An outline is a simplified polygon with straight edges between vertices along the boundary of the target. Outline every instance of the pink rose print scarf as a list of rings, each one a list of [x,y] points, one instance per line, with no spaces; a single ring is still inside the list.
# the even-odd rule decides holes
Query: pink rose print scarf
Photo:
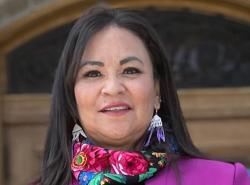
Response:
[[[170,156],[166,153],[151,152],[147,151],[136,152],[118,151],[105,149],[100,147],[84,143],[76,142],[73,147],[73,159],[71,165],[71,169],[74,176],[80,185],[97,185],[126,184],[132,184],[142,182],[148,179],[154,175],[158,171],[163,168],[168,164],[170,160]]]

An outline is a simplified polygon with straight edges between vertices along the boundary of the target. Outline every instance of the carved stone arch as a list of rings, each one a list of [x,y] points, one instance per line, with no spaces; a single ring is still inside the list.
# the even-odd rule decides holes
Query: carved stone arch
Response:
[[[51,29],[72,21],[78,17],[87,9],[97,4],[96,1],[92,0],[85,1],[79,0],[72,1],[64,1],[52,3],[49,5],[40,9],[26,17],[24,17],[17,21],[12,22],[11,24],[1,29],[0,30],[0,50],[5,53],[16,47],[22,43],[38,35]],[[153,1],[147,0],[135,0],[131,1],[123,0],[108,0],[104,1],[108,6],[117,7],[126,7],[137,8],[139,9],[151,6],[167,10],[167,9],[172,10],[189,9],[193,11],[202,13],[203,14],[220,14],[236,21],[246,22],[250,23],[250,0],[240,0],[236,1],[230,0],[212,0],[208,1],[204,0],[181,0],[177,1],[169,0],[157,0]]]

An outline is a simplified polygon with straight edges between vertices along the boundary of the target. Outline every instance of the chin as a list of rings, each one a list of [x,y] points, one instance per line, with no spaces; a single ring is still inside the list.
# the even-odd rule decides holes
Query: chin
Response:
[[[116,135],[118,134],[106,136],[111,140],[114,140],[118,142],[119,141],[123,141],[128,139],[129,137],[130,136],[126,134],[126,135],[122,133],[120,134]]]

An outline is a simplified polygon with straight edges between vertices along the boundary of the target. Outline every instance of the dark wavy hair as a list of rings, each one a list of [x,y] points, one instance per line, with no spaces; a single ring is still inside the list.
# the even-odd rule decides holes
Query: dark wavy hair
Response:
[[[74,92],[75,81],[81,59],[87,43],[92,36],[96,33],[108,26],[114,25],[129,30],[140,38],[144,43],[150,55],[153,67],[154,78],[160,81],[161,108],[158,112],[164,123],[168,123],[172,133],[175,137],[180,150],[183,155],[196,156],[200,156],[199,152],[193,144],[188,132],[186,126],[180,106],[175,85],[173,81],[172,72],[165,53],[163,45],[160,40],[155,31],[148,22],[138,15],[135,11],[123,9],[94,8],[77,20],[70,32],[61,56],[56,73],[52,93],[52,99],[50,119],[50,124],[48,130],[42,166],[41,181],[41,185],[69,185],[72,176],[70,168],[71,159],[72,137],[71,133],[74,125],[79,119]],[[157,142],[153,141],[150,147],[157,149]],[[169,134],[169,130],[164,124],[164,128]]]

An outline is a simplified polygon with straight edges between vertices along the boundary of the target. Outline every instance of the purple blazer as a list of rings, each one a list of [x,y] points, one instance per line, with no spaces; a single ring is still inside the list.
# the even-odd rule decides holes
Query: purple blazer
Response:
[[[208,160],[188,157],[183,157],[177,161],[177,167],[179,171],[179,177],[176,177],[175,169],[170,166],[166,167],[165,169],[161,171],[154,177],[146,181],[145,185],[204,185],[250,185],[250,179],[248,176],[246,168],[242,164],[238,163],[233,164],[229,163],[212,160]],[[78,185],[77,181],[73,181],[70,185]]]
[[[247,173],[246,169],[242,164],[238,163],[233,164],[217,161],[200,159],[196,158],[184,157],[177,162],[177,166],[179,170],[179,178],[176,178],[176,174],[174,168],[168,167],[163,170],[150,180],[146,181],[145,185],[178,185],[177,179],[179,179],[181,185],[250,185],[250,179]]]

